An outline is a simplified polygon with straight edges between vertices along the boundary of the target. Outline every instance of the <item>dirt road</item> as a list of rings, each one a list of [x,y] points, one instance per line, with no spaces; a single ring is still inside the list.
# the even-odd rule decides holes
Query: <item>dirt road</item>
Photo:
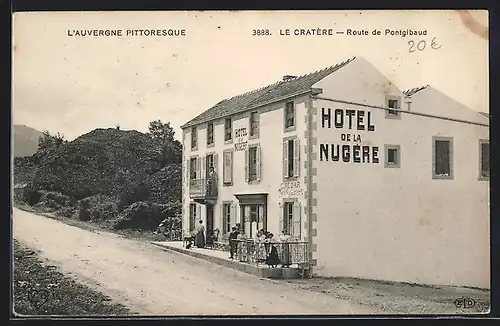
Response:
[[[67,225],[58,221],[14,208],[13,226],[15,239],[33,248],[41,251],[41,255],[58,267],[63,272],[72,274],[86,284],[120,302],[141,315],[249,315],[260,314],[271,315],[324,314],[368,314],[377,312],[324,294],[296,289],[290,284],[263,279],[178,253],[166,252],[147,243],[128,239],[106,232],[94,232]]]

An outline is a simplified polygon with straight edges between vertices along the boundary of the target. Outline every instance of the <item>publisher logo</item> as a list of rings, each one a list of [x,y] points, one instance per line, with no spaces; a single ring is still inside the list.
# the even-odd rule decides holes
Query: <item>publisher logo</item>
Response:
[[[465,297],[460,297],[455,300],[454,303],[457,308],[468,309],[469,309],[473,308],[476,304],[475,300],[471,298]]]

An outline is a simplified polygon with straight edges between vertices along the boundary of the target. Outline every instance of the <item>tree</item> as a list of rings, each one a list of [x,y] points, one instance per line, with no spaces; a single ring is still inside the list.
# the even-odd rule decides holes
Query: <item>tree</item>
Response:
[[[159,154],[160,160],[162,166],[168,165],[174,163],[180,163],[182,160],[182,145],[179,141],[174,138],[175,132],[169,122],[164,123],[160,120],[156,120],[149,123],[149,134],[156,145],[157,150]]]
[[[45,150],[58,147],[64,143],[68,141],[64,140],[64,136],[58,132],[58,133],[54,135],[50,134],[50,132],[46,130],[45,130],[39,138],[39,149],[41,150]]]

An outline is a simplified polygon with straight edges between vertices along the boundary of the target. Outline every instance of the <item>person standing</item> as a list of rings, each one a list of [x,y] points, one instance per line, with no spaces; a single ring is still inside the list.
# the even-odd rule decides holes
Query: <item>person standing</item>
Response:
[[[234,259],[234,255],[236,252],[236,250],[238,242],[238,238],[239,232],[235,226],[234,227],[233,225],[232,230],[229,235],[230,254],[230,259]]]
[[[201,219],[196,229],[197,231],[195,238],[195,243],[196,247],[201,248],[205,248],[205,236],[204,231],[205,233],[205,228]]]
[[[215,195],[216,194],[215,192],[217,184],[217,180],[215,171],[214,167],[210,167],[210,169],[207,182],[207,194],[211,195]]]
[[[291,264],[291,259],[290,246],[289,242],[291,237],[290,236],[286,230],[283,230],[281,235],[279,239],[282,244],[283,252],[282,267],[289,267]]]

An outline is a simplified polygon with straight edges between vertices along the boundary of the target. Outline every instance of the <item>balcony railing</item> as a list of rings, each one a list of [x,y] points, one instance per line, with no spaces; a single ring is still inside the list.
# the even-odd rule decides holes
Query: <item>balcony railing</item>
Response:
[[[309,265],[308,244],[307,242],[299,241],[293,241],[272,243],[254,242],[256,241],[245,239],[247,240],[236,240],[236,259],[242,262],[259,265],[259,264],[263,264],[267,265],[271,264],[283,267],[295,267]],[[273,247],[276,248],[278,259],[277,264],[273,264],[273,260],[269,260],[270,252]]]
[[[191,179],[189,185],[189,192],[191,197],[196,198],[216,198],[218,194],[218,180],[215,176],[210,178],[196,179]]]

